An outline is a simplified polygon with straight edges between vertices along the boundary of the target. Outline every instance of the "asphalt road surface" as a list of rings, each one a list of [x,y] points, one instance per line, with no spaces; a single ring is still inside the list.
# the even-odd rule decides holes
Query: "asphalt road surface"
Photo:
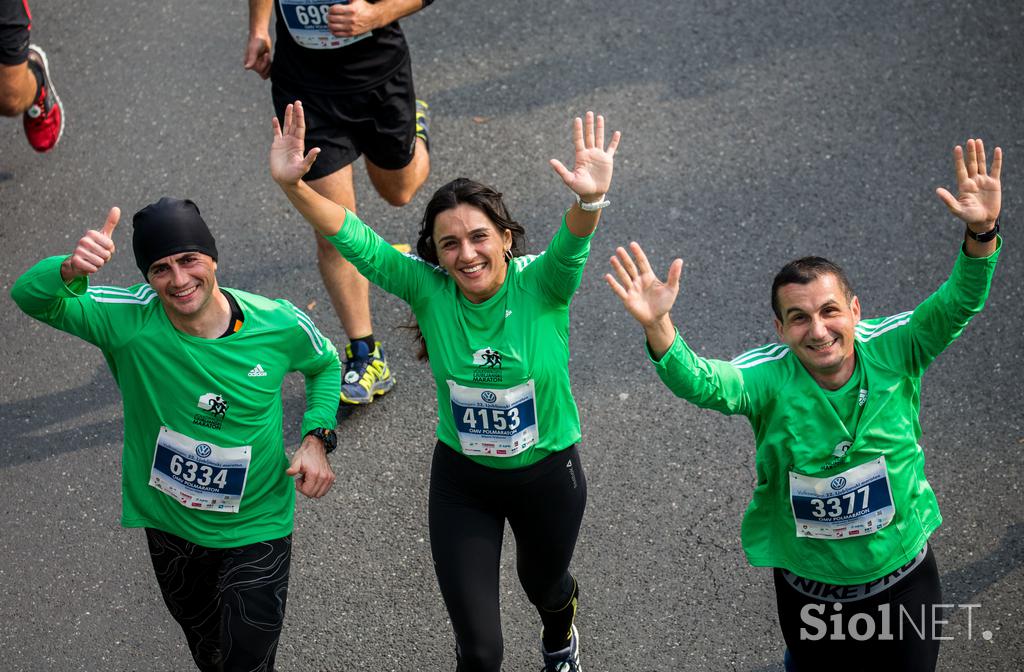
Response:
[[[395,210],[377,198],[357,163],[360,214],[393,242],[412,242],[423,206],[435,188],[459,175],[495,184],[529,231],[531,251],[544,248],[572,197],[547,165],[549,157],[571,160],[570,118],[593,108],[623,133],[612,191],[572,313],[572,377],[583,425],[582,453],[591,495],[573,566],[582,588],[582,653],[587,671],[781,670],[782,647],[769,570],[749,568],[741,551],[738,526],[753,486],[753,438],[746,421],[692,408],[664,389],[645,358],[642,335],[602,280],[614,247],[634,239],[647,247],[658,270],[684,257],[683,291],[672,316],[699,353],[726,358],[775,339],[767,294],[774,272],[790,258],[815,253],[844,263],[868,318],[910,309],[948,276],[963,230],[932,192],[936,186],[954,187],[950,148],[976,134],[1005,150],[1003,229],[1006,243],[986,309],[925,376],[921,416],[929,476],[946,520],[933,539],[947,601],[951,606],[939,663],[940,670],[1017,670],[1024,655],[1024,568],[1022,348],[1024,134],[1024,7],[1018,2],[742,2],[478,2],[442,0],[403,23],[411,44],[418,94],[432,104],[432,176],[411,205]],[[16,277],[42,256],[64,253],[115,204],[128,215],[165,194],[195,199],[218,239],[221,284],[293,300],[337,343],[346,342],[315,269],[313,236],[269,178],[266,166],[272,110],[269,85],[241,66],[248,22],[245,2],[33,0],[34,39],[46,49],[68,119],[64,140],[50,156],[33,154],[16,119],[0,121],[0,328],[5,335],[0,363],[0,649],[2,670],[192,670],[184,639],[160,600],[141,531],[119,528],[120,397],[98,350],[21,315],[7,294]],[[384,338],[399,384],[389,396],[342,421],[334,490],[320,501],[299,500],[288,614],[278,659],[281,670],[453,670],[454,642],[430,563],[425,494],[436,412],[431,376],[414,358],[407,307],[374,289],[375,332]],[[501,568],[507,671],[539,668],[539,621],[517,583],[510,541]],[[130,253],[130,226],[122,225],[114,236],[121,250],[96,281],[124,285],[140,281]],[[283,389],[289,448],[297,446],[303,387],[296,377]]]

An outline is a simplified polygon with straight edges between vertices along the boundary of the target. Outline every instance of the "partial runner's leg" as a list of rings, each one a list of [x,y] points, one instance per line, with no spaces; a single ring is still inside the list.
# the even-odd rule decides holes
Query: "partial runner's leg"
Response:
[[[223,672],[273,672],[277,649],[285,613],[289,577],[292,541],[290,536],[226,550],[219,587],[221,598],[221,647],[224,663]]]
[[[224,659],[221,647],[221,598],[218,586],[222,555],[221,549],[211,549],[194,544],[174,535],[156,529],[146,528],[147,541],[156,578],[166,605],[171,615],[182,629],[195,662],[201,672],[222,672]]]
[[[390,204],[397,207],[407,204],[426,180],[430,171],[429,148],[429,106],[415,98],[411,66],[407,64],[373,92],[374,107],[372,116],[375,133],[365,135],[358,141],[358,147],[365,157],[368,175],[378,193]]]
[[[423,139],[417,137],[415,151],[412,159],[405,167],[395,170],[390,170],[378,167],[366,158],[367,171],[372,183],[382,198],[392,205],[398,207],[407,204],[426,180],[429,175],[430,165],[429,154],[426,144]]]
[[[544,626],[543,644],[546,651],[553,652],[569,646],[578,599],[579,588],[569,569],[586,505],[587,485],[577,449],[573,447],[550,456],[530,469],[533,479],[521,487],[517,497],[522,502],[509,513],[509,523],[516,540],[518,574],[527,596],[537,608]]]
[[[53,85],[46,54],[39,46],[30,44],[31,17],[27,0],[3,0],[0,4],[0,116],[22,116],[24,129],[30,145],[38,152],[47,152],[55,147],[62,135],[65,121],[62,105]]]
[[[38,79],[28,67],[31,19],[27,5],[20,0],[3,0],[0,4],[0,115],[11,117],[19,116],[27,110],[35,98],[39,85]]]
[[[350,341],[372,335],[372,326],[369,302],[369,283],[352,264],[343,258],[334,246],[322,236],[316,235],[318,268],[334,308]],[[316,192],[354,212],[356,207],[351,163],[337,171],[308,183]]]
[[[499,565],[504,524],[504,517],[474,492],[472,476],[476,470],[486,468],[474,464],[444,444],[438,443],[435,448],[431,472],[429,496],[429,525],[431,550],[439,584],[456,636],[457,672],[500,672],[503,655],[503,646],[499,607]]]

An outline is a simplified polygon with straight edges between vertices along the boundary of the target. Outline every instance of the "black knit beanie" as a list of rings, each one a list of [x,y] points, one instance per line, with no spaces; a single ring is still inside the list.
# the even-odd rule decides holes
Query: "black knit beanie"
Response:
[[[194,251],[206,254],[216,261],[218,257],[215,241],[197,207],[192,201],[163,197],[158,202],[148,205],[133,215],[133,247],[136,263],[145,278],[151,265],[159,259],[184,252]]]

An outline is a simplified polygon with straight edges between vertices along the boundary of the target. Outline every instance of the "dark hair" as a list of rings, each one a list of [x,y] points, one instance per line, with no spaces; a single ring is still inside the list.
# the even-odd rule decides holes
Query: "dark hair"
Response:
[[[454,208],[461,204],[471,205],[481,210],[500,232],[510,231],[512,236],[511,256],[516,257],[525,254],[526,233],[524,227],[512,218],[502,199],[502,194],[491,187],[467,178],[457,178],[439,188],[432,196],[425,209],[416,245],[416,252],[419,257],[432,264],[439,265],[439,260],[433,237],[435,220],[440,213]],[[420,346],[416,357],[421,360],[428,359],[427,347],[421,331],[415,321],[408,326],[415,330],[415,339]]]
[[[789,284],[796,284],[805,285],[824,275],[830,274],[836,277],[848,303],[853,299],[853,289],[843,269],[835,263],[821,257],[807,256],[787,263],[776,275],[773,281],[771,297],[772,307],[777,318],[782,322],[783,318],[781,313],[778,298],[778,291],[781,286]]]
[[[488,186],[466,178],[457,178],[438,189],[433,195],[427,205],[423,216],[416,246],[418,256],[435,265],[439,263],[437,252],[434,246],[433,235],[435,220],[440,213],[454,208],[461,204],[468,204],[480,209],[501,232],[508,230],[512,235],[511,253],[513,257],[524,255],[525,237],[525,228],[512,218],[503,202],[501,193]]]

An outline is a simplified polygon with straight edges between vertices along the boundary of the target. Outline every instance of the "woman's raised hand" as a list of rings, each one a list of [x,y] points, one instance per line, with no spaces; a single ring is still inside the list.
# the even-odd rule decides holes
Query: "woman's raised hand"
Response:
[[[609,189],[613,170],[613,158],[621,137],[620,131],[614,132],[606,149],[604,144],[605,124],[603,116],[588,111],[584,119],[576,118],[574,122],[573,141],[575,151],[573,171],[568,170],[565,165],[556,159],[551,159],[550,164],[566,185],[585,202],[594,202],[602,199]]]
[[[301,100],[286,106],[283,130],[276,116],[273,120],[274,137],[269,156],[270,171],[273,179],[283,187],[297,184],[313,164],[320,149],[314,148],[304,155],[305,120]]]

